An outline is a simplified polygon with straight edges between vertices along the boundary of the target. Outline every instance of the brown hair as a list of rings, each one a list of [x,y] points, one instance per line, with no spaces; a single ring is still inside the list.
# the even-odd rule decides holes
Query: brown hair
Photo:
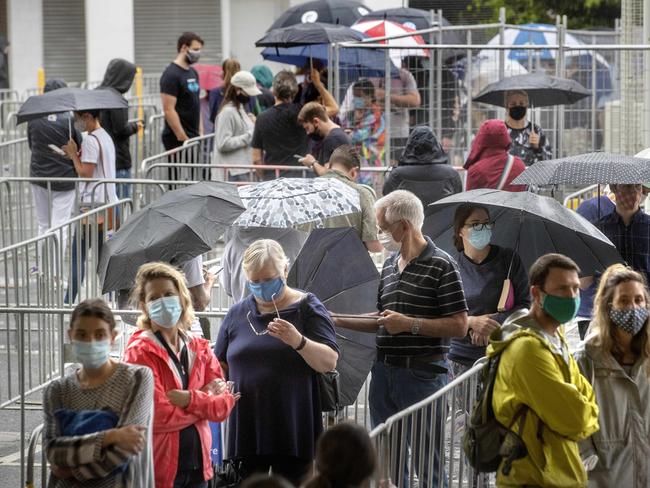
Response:
[[[453,242],[454,246],[459,252],[464,250],[463,242],[460,233],[467,220],[475,210],[484,210],[489,217],[490,214],[488,208],[480,204],[464,203],[457,207],[454,215],[453,228]]]
[[[298,92],[298,85],[294,74],[287,70],[282,70],[276,74],[273,80],[272,90],[275,98],[283,102],[291,102]]]
[[[298,120],[300,123],[309,122],[313,121],[313,119],[318,119],[326,123],[329,119],[327,112],[324,106],[317,102],[309,102],[303,106],[298,115]]]
[[[237,72],[241,71],[241,67],[240,62],[233,58],[228,58],[223,61],[222,66],[222,76],[224,83],[224,87],[229,88],[231,79]]]
[[[646,307],[650,306],[650,296],[643,275],[621,264],[615,264],[607,269],[602,276],[598,288],[594,301],[594,311],[588,339],[592,344],[604,351],[610,353],[617,361],[621,362],[623,353],[616,339],[615,331],[616,327],[612,322],[609,315],[612,307],[616,289],[621,283],[636,282],[643,286]],[[641,331],[634,336],[631,342],[631,349],[639,357],[646,359],[650,358],[650,344],[648,340],[648,319]],[[647,372],[650,373],[650,365],[649,363]]]
[[[177,41],[177,52],[180,52],[182,47],[186,45],[190,47],[193,41],[198,41],[203,47],[204,43],[204,40],[194,32],[183,32]]]
[[[543,289],[549,273],[552,268],[558,268],[566,270],[574,271],[579,274],[580,273],[580,269],[574,261],[568,257],[561,254],[551,253],[542,256],[535,261],[531,267],[529,273],[529,282],[531,286],[536,286]]]
[[[377,463],[375,449],[366,429],[361,426],[348,422],[342,422],[327,430],[320,438],[316,446],[315,465],[316,473],[312,479],[305,484],[305,488],[354,487],[360,486],[373,475]]]
[[[355,148],[347,143],[336,148],[332,153],[329,160],[329,164],[339,164],[345,167],[349,171],[356,168],[360,168],[361,166],[359,155]]]
[[[151,323],[145,303],[145,287],[148,282],[160,278],[172,281],[178,292],[181,305],[182,311],[179,321],[179,328],[183,330],[189,330],[195,318],[191,297],[183,273],[167,263],[159,262],[153,262],[142,265],[139,269],[136,276],[135,285],[131,294],[131,302],[134,307],[140,307],[141,314],[138,318],[137,323],[140,328],[147,329],[151,329]]]
[[[70,319],[69,325],[70,329],[74,328],[75,321],[82,317],[92,317],[97,318],[107,323],[111,331],[115,329],[116,325],[115,319],[113,314],[106,302],[101,299],[96,298],[94,299],[88,299],[81,302],[74,309]]]

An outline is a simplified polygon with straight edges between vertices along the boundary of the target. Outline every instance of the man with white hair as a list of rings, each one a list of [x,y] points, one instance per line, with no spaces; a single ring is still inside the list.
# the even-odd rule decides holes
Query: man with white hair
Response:
[[[405,190],[397,190],[379,199],[375,204],[380,243],[392,254],[384,263],[378,293],[378,318],[336,319],[337,326],[369,332],[376,332],[377,360],[373,366],[369,397],[371,421],[374,428],[392,415],[432,395],[447,384],[447,354],[451,337],[464,337],[467,331],[467,307],[457,264],[447,253],[437,247],[421,230],[424,218],[423,205],[417,196]],[[426,429],[425,452],[420,456],[420,439],[413,439],[415,466],[422,486],[438,486],[439,441],[429,437],[430,427]],[[444,417],[444,407],[440,404],[436,410],[436,438]],[[435,446],[433,470],[429,478],[428,469],[431,446]]]

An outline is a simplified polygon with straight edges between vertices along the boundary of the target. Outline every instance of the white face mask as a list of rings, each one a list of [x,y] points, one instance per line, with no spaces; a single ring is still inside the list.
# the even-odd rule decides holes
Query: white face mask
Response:
[[[393,237],[392,234],[388,232],[384,232],[380,231],[378,234],[378,239],[381,244],[387,251],[392,253],[401,251],[402,242],[397,242]]]

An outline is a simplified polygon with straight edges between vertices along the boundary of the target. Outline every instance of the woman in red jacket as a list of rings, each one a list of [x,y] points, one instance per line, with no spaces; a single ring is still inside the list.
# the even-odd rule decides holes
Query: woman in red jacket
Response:
[[[480,127],[478,133],[472,143],[471,150],[464,167],[467,171],[466,190],[486,188],[505,190],[514,192],[527,190],[525,185],[512,185],[511,182],[525,170],[526,166],[518,156],[510,156],[509,152],[512,142],[504,121],[495,119],[491,119],[484,122]]]
[[[192,336],[189,329],[194,317],[191,299],[182,274],[165,263],[150,263],[142,266],[138,272],[132,298],[142,312],[138,320],[140,330],[132,335],[124,355],[125,362],[148,366],[153,371],[154,388],[153,450],[156,488],[204,488],[213,475],[210,458],[211,433],[208,421],[224,421],[229,415],[238,397],[231,392],[223,380],[222,370],[207,341]]]

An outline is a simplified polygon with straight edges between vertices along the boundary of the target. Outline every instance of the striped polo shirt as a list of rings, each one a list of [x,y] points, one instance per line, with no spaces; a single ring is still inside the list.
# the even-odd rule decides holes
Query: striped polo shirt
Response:
[[[435,246],[429,237],[425,236],[427,246],[420,255],[409,263],[400,274],[398,265],[400,254],[396,252],[386,260],[382,270],[378,293],[378,311],[390,310],[416,318],[439,318],[454,315],[468,310],[457,264],[449,254]],[[376,341],[378,352],[394,355],[419,355],[446,354],[449,349],[450,339],[403,333],[392,335],[387,332],[383,326],[379,326],[376,337]]]

